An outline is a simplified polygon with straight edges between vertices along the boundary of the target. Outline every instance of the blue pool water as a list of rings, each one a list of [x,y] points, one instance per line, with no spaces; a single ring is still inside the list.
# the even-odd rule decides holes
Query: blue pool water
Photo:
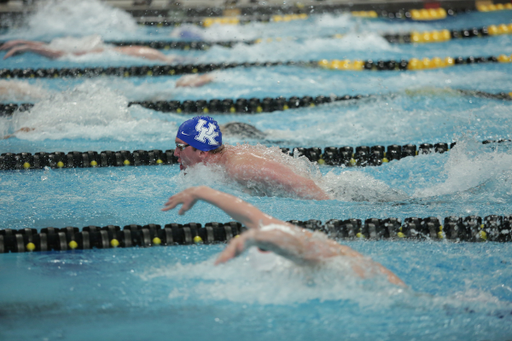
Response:
[[[325,203],[284,196],[252,197],[218,170],[198,167],[184,177],[176,166],[10,171],[0,173],[0,228],[33,228],[98,225],[228,222],[230,218],[216,208],[200,203],[184,216],[159,210],[170,195],[191,186],[205,184],[238,196],[282,220],[369,218],[488,215],[511,215],[512,194],[512,155],[509,143],[482,145],[484,139],[510,138],[511,102],[464,96],[450,89],[467,89],[495,93],[512,91],[512,64],[461,65],[452,68],[417,72],[340,72],[298,67],[240,68],[215,72],[215,81],[199,89],[175,88],[177,77],[138,78],[56,79],[27,80],[36,90],[24,98],[8,95],[2,102],[36,102],[34,109],[0,120],[0,137],[27,126],[37,129],[0,142],[0,152],[172,149],[177,128],[188,116],[158,113],[138,106],[126,107],[129,101],[151,99],[170,100],[296,96],[375,94],[375,98],[259,115],[216,115],[218,122],[246,121],[269,134],[265,141],[225,137],[226,143],[255,143],[285,147],[314,147],[458,142],[449,153],[424,155],[393,161],[380,167],[352,168],[317,166],[296,159],[296,163],[334,197]],[[0,311],[2,340],[179,339],[210,339],[371,340],[508,340],[512,338],[512,248],[511,244],[392,241],[341,241],[388,267],[407,283],[408,289],[398,289],[377,279],[361,281],[336,268],[334,263],[323,269],[306,270],[278,262],[271,272],[260,268],[265,259],[252,253],[216,268],[212,262],[224,245],[207,245],[14,254],[0,256]],[[210,40],[254,39],[260,37],[297,37],[293,40],[255,45],[240,44],[232,49],[214,47],[207,51],[170,51],[197,62],[341,59],[384,59],[512,54],[511,35],[424,45],[391,45],[379,36],[383,33],[477,27],[512,22],[511,11],[489,13],[471,13],[432,23],[368,21],[344,15],[311,16],[307,21],[273,24],[255,23],[239,27],[188,28]],[[74,6],[54,4],[28,19],[28,28],[9,32],[0,38],[48,39],[66,35],[100,34],[107,40],[172,39],[173,29],[137,28],[132,19],[96,1],[77,1]],[[34,54],[24,54],[1,62],[7,68],[114,66],[153,64],[145,60],[108,53],[50,61]],[[323,38],[336,33],[348,35],[343,39]]]

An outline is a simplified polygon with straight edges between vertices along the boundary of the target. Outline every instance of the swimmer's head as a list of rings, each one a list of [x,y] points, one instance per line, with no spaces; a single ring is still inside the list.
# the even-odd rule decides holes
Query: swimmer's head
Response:
[[[213,118],[206,116],[198,116],[186,121],[180,126],[175,140],[176,144],[176,148],[174,154],[178,159],[181,170],[185,169],[198,163],[204,162],[210,154],[222,153],[224,147],[222,144],[222,134],[217,123]]]
[[[198,116],[184,122],[178,129],[177,138],[185,142],[191,146],[201,151],[210,151],[219,148],[222,144],[222,135],[218,123],[212,118],[208,116]]]

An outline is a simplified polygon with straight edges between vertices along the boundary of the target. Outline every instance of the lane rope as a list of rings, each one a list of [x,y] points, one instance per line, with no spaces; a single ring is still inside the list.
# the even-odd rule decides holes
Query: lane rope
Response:
[[[279,10],[284,14],[272,15],[253,13],[247,13],[230,16],[200,17],[182,19],[178,19],[170,17],[147,17],[141,18],[137,21],[139,25],[158,27],[181,26],[187,24],[192,24],[204,27],[209,27],[213,25],[241,25],[255,22],[264,23],[270,23],[289,22],[299,20],[305,20],[309,18],[310,6],[305,7],[300,8],[295,8],[290,11],[283,9]],[[352,11],[348,12],[354,17],[369,18],[381,18],[420,21],[426,22],[440,20],[457,15],[459,13],[465,13],[477,9],[473,6],[462,8],[432,8],[431,4],[425,2],[425,8],[412,9],[406,10],[402,9],[397,11],[389,10],[380,10]],[[314,6],[314,13],[318,14],[327,13],[331,14],[334,13],[339,14],[346,13],[351,7],[331,5],[324,8],[320,6]],[[511,9],[509,4],[502,4],[501,9]],[[488,11],[492,8],[497,7],[487,7]],[[360,8],[365,6],[357,6]]]
[[[482,12],[508,10],[512,9],[511,3],[502,3],[494,4],[490,2],[483,3],[479,2],[475,3],[468,2],[457,4],[452,4],[453,8],[442,9],[438,3],[425,2],[423,8],[404,10],[383,9],[378,11],[373,10],[374,5],[361,3],[351,4],[317,4],[310,6],[299,4],[292,6],[253,6],[231,9],[228,13],[220,8],[184,8],[189,13],[187,18],[165,17],[170,14],[165,11],[156,11],[153,15],[148,13],[136,20],[139,25],[156,27],[177,26],[192,24],[207,27],[215,24],[220,25],[230,25],[247,24],[253,22],[267,23],[272,22],[287,22],[307,19],[310,13],[321,14],[326,13],[339,15],[355,8],[363,10],[350,12],[353,16],[371,18],[383,18],[422,21],[426,22],[441,19],[476,10]],[[0,28],[6,29],[22,27],[23,21],[17,12],[6,12],[6,18],[16,14],[19,18],[5,20],[0,23]],[[417,3],[411,3],[405,6],[417,6]],[[269,11],[280,13],[276,15],[269,14]]]
[[[392,60],[333,60],[307,61],[265,62],[225,63],[162,65],[152,65],[117,67],[68,68],[8,69],[0,69],[0,79],[62,78],[75,78],[84,77],[88,78],[109,76],[122,77],[152,77],[202,73],[239,67],[268,67],[283,66],[316,67],[333,70],[358,71],[413,71],[451,67],[455,65],[490,63],[511,63],[512,55],[501,54],[497,56],[477,57],[447,57],[443,58],[437,57],[432,58]]]
[[[228,242],[247,229],[238,222],[231,221],[226,223],[212,222],[203,225],[193,222],[185,224],[170,223],[163,226],[156,224],[140,225],[134,224],[123,226],[109,225],[104,227],[94,226],[86,226],[81,229],[70,226],[62,228],[46,227],[39,232],[35,229],[26,228],[17,230],[0,229],[0,253],[19,253],[23,252],[60,251],[115,248],[165,246],[199,244],[212,244]],[[483,218],[475,215],[463,217],[450,216],[441,221],[436,217],[419,218],[415,217],[405,218],[403,222],[400,218],[388,218],[384,219],[372,218],[363,220],[354,218],[345,220],[331,219],[324,223],[313,219],[305,221],[292,220],[288,222],[304,228],[322,231],[331,238],[339,240],[396,240],[405,239],[421,241],[483,242],[487,241],[498,242],[512,242],[511,226],[512,216],[489,215]]]
[[[38,152],[33,154],[24,152],[20,153],[1,153],[0,158],[0,170],[8,171],[17,170],[35,170],[47,167],[54,169],[67,168],[86,168],[109,167],[138,166],[171,165],[177,164],[177,159],[174,155],[174,149],[164,150],[138,150],[131,152],[126,150],[118,151],[90,151],[86,152],[72,151],[67,153],[61,152]],[[399,160],[406,157],[435,153],[446,153],[455,146],[456,142],[449,143],[439,142],[434,144],[430,143],[424,143],[419,145],[411,144],[402,145],[394,144],[386,147],[381,145],[369,146],[359,146],[327,147],[323,149],[318,147],[310,147],[280,148],[283,153],[299,157],[304,156],[312,162],[316,162],[320,165],[354,167],[379,166],[394,160]],[[498,140],[485,140],[481,144],[501,143],[510,142],[509,138]]]
[[[477,28],[473,28],[454,30],[450,30],[446,29],[420,32],[414,31],[408,33],[394,34],[382,34],[382,37],[391,43],[400,43],[404,44],[415,43],[429,43],[444,42],[456,39],[464,39],[469,38],[495,36],[499,35],[512,34],[512,24],[498,24]],[[273,37],[271,38],[261,38],[249,40],[211,41],[173,41],[165,40],[139,41],[135,40],[131,41],[105,41],[106,44],[118,46],[144,46],[162,50],[180,49],[178,50],[207,50],[216,45],[224,47],[231,48],[238,44],[253,45],[263,43],[279,42],[289,40],[300,40],[300,38],[292,37]],[[335,34],[333,35],[318,37],[322,39],[344,39],[344,34]],[[1,46],[5,41],[0,43]]]
[[[220,99],[200,100],[146,101],[132,101],[128,103],[128,107],[135,105],[139,105],[145,108],[166,113],[191,114],[249,114],[266,113],[278,111],[283,111],[308,107],[343,101],[361,100],[375,98],[390,96],[396,96],[396,93],[389,94],[343,95],[340,96],[332,95],[325,96],[321,95],[315,97],[307,96],[297,97],[299,96],[285,97],[281,96],[274,98],[270,97],[266,97],[262,99],[256,98]],[[512,100],[512,92],[492,93],[481,91],[458,89],[452,89],[462,95],[499,100]],[[18,110],[22,112],[30,110],[35,104],[31,103],[0,103],[0,116],[9,116]]]

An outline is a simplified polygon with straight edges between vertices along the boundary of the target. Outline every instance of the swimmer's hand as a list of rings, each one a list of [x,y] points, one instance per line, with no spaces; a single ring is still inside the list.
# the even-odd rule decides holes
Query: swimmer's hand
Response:
[[[221,253],[216,260],[214,264],[216,265],[224,263],[238,256],[244,252],[248,248],[252,245],[252,241],[254,238],[254,234],[257,233],[257,229],[251,229],[232,239],[228,245]]]
[[[170,197],[168,201],[163,205],[165,206],[161,211],[166,211],[174,209],[177,205],[182,204],[182,206],[178,212],[179,215],[184,215],[187,211],[191,209],[198,200],[198,197],[194,194],[199,189],[196,187],[192,187]]]
[[[166,203],[162,211],[167,211],[172,209],[181,203],[183,205],[178,213],[181,215],[193,207],[197,201],[204,201],[219,208],[234,219],[250,229],[259,227],[260,225],[277,224],[287,224],[282,221],[265,214],[252,205],[232,195],[204,186],[189,188],[179,193],[172,196]]]

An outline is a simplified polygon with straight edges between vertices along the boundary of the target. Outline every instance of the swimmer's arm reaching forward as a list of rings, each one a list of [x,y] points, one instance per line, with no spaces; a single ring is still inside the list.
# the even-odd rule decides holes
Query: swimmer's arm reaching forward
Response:
[[[181,203],[183,207],[177,212],[181,215],[193,207],[198,200],[206,201],[220,208],[236,220],[247,226],[249,230],[243,233],[237,238],[232,239],[230,243],[217,259],[216,264],[223,263],[239,255],[245,250],[252,246],[256,246],[274,252],[299,264],[315,264],[332,257],[343,256],[357,259],[358,262],[353,264],[353,269],[359,276],[364,278],[372,274],[365,270],[374,268],[386,275],[390,283],[405,286],[405,284],[393,273],[378,263],[372,261],[347,246],[341,245],[332,240],[325,238],[315,238],[311,232],[285,222],[265,214],[255,207],[236,197],[204,186],[187,189],[171,197],[165,204],[163,211],[171,210]],[[276,223],[281,228],[268,229],[264,227],[260,229],[259,226],[266,226]]]
[[[22,40],[12,40],[4,43],[0,46],[0,50],[5,50],[10,49],[16,46],[21,45],[37,46],[41,46],[46,45],[45,43],[36,41]]]
[[[281,221],[265,214],[252,205],[232,195],[215,190],[206,186],[200,186],[198,187],[192,187],[170,197],[162,211],[167,211],[176,207],[177,205],[182,204],[178,214],[182,215],[193,207],[198,200],[203,200],[221,209],[233,218],[249,228],[258,228],[261,224],[266,225],[274,223],[281,223]]]
[[[32,52],[43,56],[49,58],[53,59],[58,58],[66,54],[62,51],[51,49],[42,44],[43,45],[20,45],[12,48],[5,54],[3,59],[6,59],[17,54],[27,52]]]

